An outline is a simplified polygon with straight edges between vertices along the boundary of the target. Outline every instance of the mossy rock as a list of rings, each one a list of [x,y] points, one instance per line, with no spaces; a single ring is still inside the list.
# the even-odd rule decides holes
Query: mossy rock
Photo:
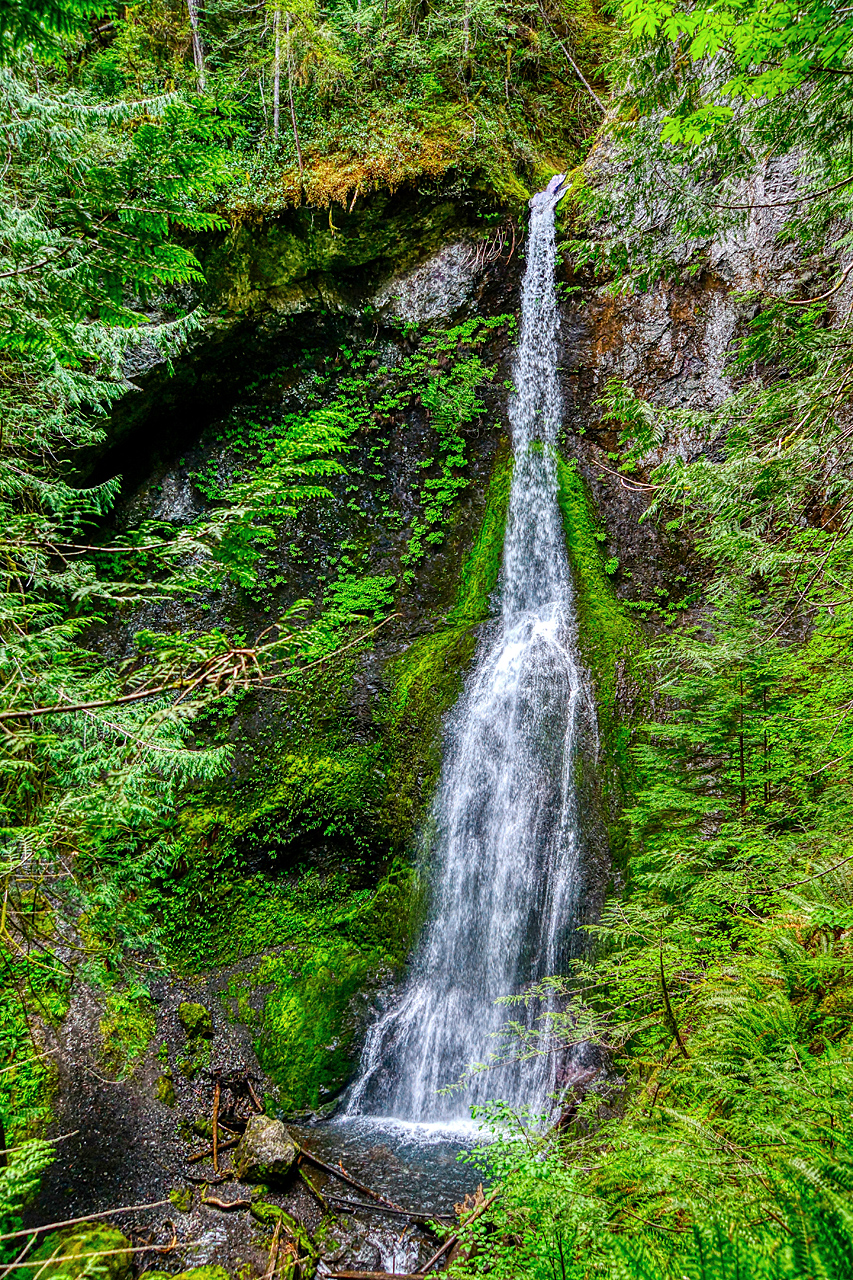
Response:
[[[219,1265],[212,1264],[196,1267],[175,1275],[160,1271],[147,1271],[140,1276],[140,1280],[230,1280],[229,1273]]]
[[[212,1018],[208,1010],[202,1004],[193,1002],[182,1002],[178,1009],[178,1018],[188,1037],[192,1039],[201,1037],[210,1038],[213,1034]]]
[[[155,1098],[170,1108],[175,1106],[176,1102],[176,1096],[171,1071],[166,1071],[157,1080],[155,1084],[154,1093]]]
[[[98,1269],[99,1280],[130,1280],[132,1273],[132,1258],[130,1241],[116,1228],[103,1224],[78,1228],[68,1233],[55,1232],[46,1237],[32,1257],[33,1262],[45,1263],[43,1268],[36,1268],[42,1280],[61,1276],[64,1280],[91,1270],[95,1265]],[[50,1262],[55,1253],[57,1258]]]
[[[290,1171],[297,1157],[297,1149],[289,1133],[282,1122],[265,1115],[255,1115],[250,1118],[236,1151],[234,1161],[238,1178],[242,1181],[264,1183],[284,1178]]]

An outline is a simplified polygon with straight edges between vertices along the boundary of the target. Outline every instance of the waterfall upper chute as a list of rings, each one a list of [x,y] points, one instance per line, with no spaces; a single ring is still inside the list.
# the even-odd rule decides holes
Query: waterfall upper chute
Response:
[[[562,409],[558,375],[558,312],[554,274],[556,255],[554,211],[566,179],[558,174],[532,201],[521,305],[521,328],[510,413],[515,460],[504,549],[501,619],[482,644],[462,698],[450,717],[442,775],[434,807],[430,916],[399,1001],[371,1027],[347,1112],[442,1124],[468,1118],[472,1104],[497,1098],[539,1114],[548,1110],[557,1084],[557,1055],[546,1054],[527,1061],[504,1061],[472,1076],[464,1092],[441,1093],[475,1063],[486,1063],[496,1051],[495,1038],[507,1016],[496,1001],[557,970],[566,954],[579,887],[579,829],[573,773],[586,682],[577,655],[572,583],[557,496],[556,444]]]

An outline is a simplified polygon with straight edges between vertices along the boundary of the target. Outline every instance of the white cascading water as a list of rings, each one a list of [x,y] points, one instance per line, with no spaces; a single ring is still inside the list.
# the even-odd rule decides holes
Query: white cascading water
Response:
[[[472,1105],[497,1098],[538,1115],[552,1110],[557,1074],[557,1055],[501,1062],[471,1076],[464,1091],[444,1093],[472,1064],[487,1063],[500,1044],[495,1036],[509,1015],[496,1001],[559,969],[573,921],[579,886],[579,837],[574,785],[575,744],[587,689],[576,651],[572,584],[557,494],[555,444],[562,414],[557,372],[559,323],[554,276],[556,255],[554,215],[563,180],[560,176],[532,200],[520,332],[510,413],[515,460],[504,549],[501,624],[483,646],[463,696],[450,718],[441,780],[435,804],[431,914],[400,999],[372,1026],[346,1113],[444,1125],[468,1119]]]

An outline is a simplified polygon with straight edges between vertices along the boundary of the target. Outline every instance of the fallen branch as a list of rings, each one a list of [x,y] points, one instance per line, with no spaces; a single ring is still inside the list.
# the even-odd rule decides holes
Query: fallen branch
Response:
[[[326,1199],[299,1163],[297,1166],[297,1171],[301,1179],[319,1203],[325,1214],[330,1212],[328,1203]],[[389,1210],[387,1212],[394,1212]]]
[[[853,855],[849,855],[832,866],[807,878],[793,882],[789,882],[777,887],[777,891],[784,890],[801,885],[830,874],[849,861],[853,860]]]
[[[20,1067],[39,1060],[52,1054],[58,1052],[58,1049],[50,1049],[17,1063],[13,1063],[0,1069],[0,1074],[4,1074],[8,1072],[16,1070]],[[74,1131],[74,1134],[65,1134],[58,1138],[50,1139],[46,1140],[50,1142],[55,1142],[60,1141],[69,1136],[74,1136],[78,1131]],[[18,1150],[19,1148],[4,1149],[7,1151]],[[17,866],[22,866],[22,863],[18,863]]]
[[[662,948],[660,951],[660,973],[663,996],[667,1015],[681,1054],[685,1059],[689,1059],[689,1055],[683,1043],[677,1023],[671,1006],[670,999],[665,977]]]
[[[282,1219],[278,1218],[276,1222],[275,1228],[269,1253],[267,1267],[262,1280],[269,1280],[274,1274],[276,1267],[280,1233],[281,1231]]]
[[[75,1130],[58,1136],[54,1138],[38,1140],[51,1144],[57,1143],[79,1134],[80,1130]],[[9,1148],[0,1148],[0,1155],[4,1155],[17,1152],[23,1149],[25,1144]],[[28,1061],[35,1061],[35,1059],[31,1059]]]
[[[194,1163],[215,1154],[215,1150],[213,1146],[185,1158],[188,1163]],[[236,1137],[217,1144],[216,1152],[224,1150],[238,1145],[240,1138]],[[214,1162],[214,1166],[217,1172],[219,1172]]]
[[[605,113],[605,106],[586,79],[552,25],[540,0],[540,11],[555,40],[578,77],[601,111]]]
[[[391,1209],[406,1212],[402,1207],[387,1199],[376,1192],[353,1179],[340,1168],[328,1164],[321,1160],[306,1149],[297,1144],[297,1148],[302,1156],[321,1169],[366,1195],[378,1203],[382,1204]]]
[[[423,1280],[423,1273],[394,1273],[383,1271],[345,1271],[327,1273],[327,1280]]]
[[[201,1203],[208,1205],[221,1210],[246,1209],[251,1207],[251,1201],[243,1199],[236,1199],[232,1201],[224,1201],[214,1197],[206,1197],[202,1194],[201,1199]]]
[[[116,1215],[145,1210],[170,1204],[171,1200],[167,1198],[159,1201],[112,1209],[71,1219],[28,1228],[0,1235],[0,1242],[46,1231],[52,1231],[67,1227]]]
[[[353,1211],[359,1209],[365,1211],[404,1218],[419,1225],[427,1227],[430,1221],[440,1220],[440,1216],[423,1214],[412,1211],[391,1208],[379,1205],[368,1204],[333,1195],[329,1197],[329,1202],[336,1205],[340,1205]]]
[[[75,1263],[79,1261],[108,1256],[125,1255],[149,1252],[161,1253],[170,1252],[176,1249],[194,1248],[202,1245],[205,1241],[200,1240],[181,1243],[172,1243],[167,1246],[157,1246],[150,1244],[139,1246],[98,1251],[84,1254],[62,1255],[55,1253],[49,1261],[59,1263],[70,1261]],[[44,1267],[46,1262],[37,1260],[17,1263],[17,1268]]]
[[[217,1079],[214,1094],[212,1124],[212,1144],[213,1164],[214,1172],[219,1173],[218,1157],[219,1143],[219,1133],[218,1126],[221,1086],[219,1079]]]
[[[445,1241],[438,1250],[427,1262],[419,1274],[424,1276],[434,1264],[440,1260],[443,1255],[459,1241],[459,1232],[456,1232]],[[496,1200],[501,1193],[501,1187],[491,1194],[483,1203],[462,1225],[467,1226],[482,1215],[485,1210]]]

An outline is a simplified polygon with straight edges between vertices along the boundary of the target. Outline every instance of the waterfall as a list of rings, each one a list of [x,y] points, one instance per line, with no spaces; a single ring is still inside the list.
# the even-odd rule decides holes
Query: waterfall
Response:
[[[441,1094],[473,1063],[486,1063],[499,1046],[495,1036],[509,1014],[494,1001],[560,969],[579,891],[579,836],[574,781],[575,747],[586,689],[577,653],[572,583],[557,496],[556,440],[562,414],[557,368],[559,322],[554,275],[556,253],[554,213],[564,178],[558,177],[532,201],[510,417],[515,460],[504,549],[501,621],[483,645],[448,727],[446,750],[434,811],[430,917],[400,998],[370,1029],[347,1113],[443,1124],[468,1118],[472,1104],[498,1098],[538,1115],[551,1109],[557,1074],[557,1055],[502,1062],[472,1076],[465,1091]]]

